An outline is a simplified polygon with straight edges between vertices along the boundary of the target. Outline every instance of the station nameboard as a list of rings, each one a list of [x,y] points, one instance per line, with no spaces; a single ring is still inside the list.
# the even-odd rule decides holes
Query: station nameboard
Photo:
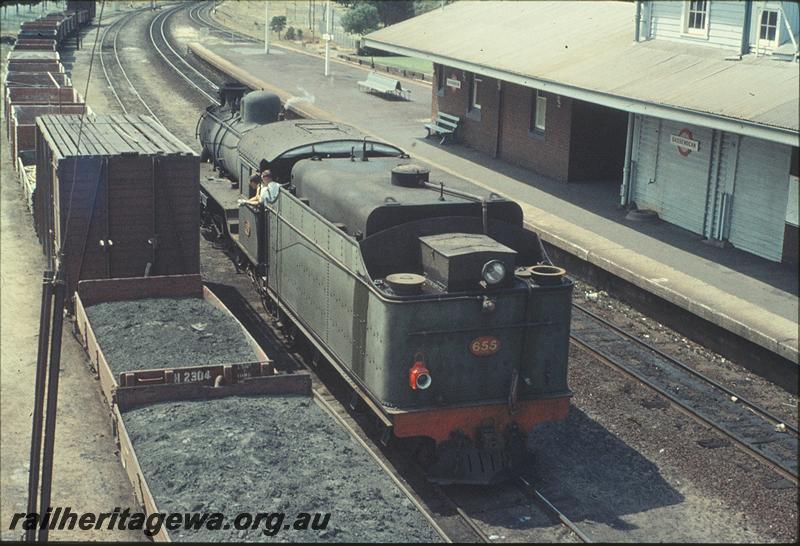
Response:
[[[446,80],[446,84],[449,88],[450,87],[457,89],[461,89],[461,84],[460,80],[456,79],[448,78]]]
[[[671,144],[677,146],[679,153],[684,157],[688,156],[690,152],[695,152],[699,150],[699,141],[693,139],[693,136],[690,130],[685,128],[680,131],[678,135],[670,135]]]

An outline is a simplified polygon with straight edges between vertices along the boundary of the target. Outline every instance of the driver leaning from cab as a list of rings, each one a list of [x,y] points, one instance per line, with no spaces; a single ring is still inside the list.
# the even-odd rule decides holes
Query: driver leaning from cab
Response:
[[[261,172],[261,182],[254,196],[246,200],[244,199],[238,199],[238,205],[246,204],[266,206],[269,203],[273,203],[276,201],[279,194],[280,184],[272,180],[271,172],[268,168]]]

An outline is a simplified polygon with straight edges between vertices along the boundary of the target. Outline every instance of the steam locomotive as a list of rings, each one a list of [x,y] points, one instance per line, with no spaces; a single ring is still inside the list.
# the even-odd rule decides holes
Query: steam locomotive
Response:
[[[440,483],[491,483],[505,478],[524,452],[524,436],[539,423],[566,418],[569,405],[567,370],[572,283],[561,268],[551,265],[537,234],[524,229],[520,205],[453,176],[431,176],[430,170],[397,147],[372,139],[349,126],[322,120],[284,120],[279,97],[228,84],[220,90],[221,105],[208,107],[197,124],[203,155],[232,181],[212,178],[202,182],[201,201],[205,225],[233,243],[266,303],[288,321],[344,376],[397,438],[415,438],[425,449],[430,479]],[[265,206],[246,204],[249,177],[268,167],[280,187]]]

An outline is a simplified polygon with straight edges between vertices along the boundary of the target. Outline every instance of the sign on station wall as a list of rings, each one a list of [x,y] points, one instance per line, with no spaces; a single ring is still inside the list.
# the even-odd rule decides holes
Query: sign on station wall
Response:
[[[692,152],[698,151],[700,142],[694,139],[690,129],[682,128],[678,135],[670,135],[671,144],[675,145],[678,149],[678,151],[682,156],[687,157]]]

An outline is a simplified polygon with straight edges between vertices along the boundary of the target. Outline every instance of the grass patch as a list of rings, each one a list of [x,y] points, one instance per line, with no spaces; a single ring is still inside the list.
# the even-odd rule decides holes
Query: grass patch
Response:
[[[379,65],[414,71],[429,75],[433,75],[433,67],[431,62],[416,58],[411,57],[393,56],[387,56],[383,57],[377,56],[361,56],[357,58],[370,62],[374,62],[375,65]]]

